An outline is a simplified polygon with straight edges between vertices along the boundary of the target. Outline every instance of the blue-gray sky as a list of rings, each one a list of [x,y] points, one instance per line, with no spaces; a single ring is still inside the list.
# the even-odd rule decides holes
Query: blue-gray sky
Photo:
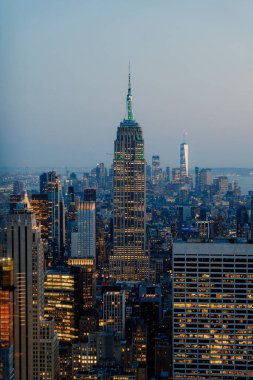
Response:
[[[73,0],[0,0],[0,82],[1,164],[11,166],[93,166],[98,162],[110,163],[117,126],[125,114],[125,99],[127,88],[128,61],[131,61],[135,117],[142,127],[145,141],[146,157],[149,161],[152,154],[160,154],[162,166],[178,166],[180,144],[183,130],[187,129],[190,148],[190,166],[213,167],[252,167],[253,115],[253,1],[239,0],[152,0]]]

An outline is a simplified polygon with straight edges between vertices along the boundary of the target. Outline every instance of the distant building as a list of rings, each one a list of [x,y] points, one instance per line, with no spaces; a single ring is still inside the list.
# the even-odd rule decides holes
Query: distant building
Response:
[[[125,335],[125,291],[120,291],[105,291],[103,295],[103,325],[104,331],[113,333],[117,339],[124,339]]]
[[[172,168],[172,183],[180,183],[181,179],[181,173],[180,168]]]
[[[79,203],[78,212],[78,245],[77,256],[84,258],[91,258],[95,259],[96,255],[96,189],[84,189],[84,201]]]
[[[21,195],[11,194],[10,197],[9,211],[12,215],[14,212],[15,208],[16,208],[18,203],[20,203],[21,199]]]
[[[155,184],[159,183],[161,181],[162,175],[162,171],[160,165],[160,157],[159,155],[155,155],[153,156],[152,157],[152,183]]]
[[[199,183],[200,191],[208,190],[212,184],[213,180],[212,179],[212,170],[208,168],[204,168],[206,169],[201,169],[200,173],[199,174]]]
[[[220,176],[216,178],[214,178],[213,183],[214,189],[215,191],[220,193],[221,194],[226,194],[228,192],[229,186],[228,178],[225,176]]]
[[[105,167],[104,163],[99,163],[96,168],[96,175],[98,183],[98,185],[100,188],[104,188],[106,183],[107,171]]]
[[[23,196],[24,189],[24,185],[23,182],[19,181],[15,181],[13,185],[13,194]]]
[[[200,176],[199,167],[195,167],[195,191],[198,193],[200,193],[201,189],[200,191]]]
[[[180,170],[181,178],[183,179],[189,176],[189,147],[187,143],[184,142],[180,144]]]
[[[42,239],[48,239],[49,229],[49,225],[48,204],[48,198],[47,194],[33,194],[31,204],[37,220],[38,220],[41,226],[41,235]]]
[[[213,228],[214,230],[213,222],[209,221],[200,221],[200,220],[196,222],[196,226],[198,230],[199,237],[202,239],[208,239],[213,238],[214,233]]]
[[[244,230],[244,228],[247,224],[248,226],[249,218],[248,211],[246,207],[247,206],[241,205],[237,208],[236,213],[236,221],[237,237],[241,237],[239,238],[245,237]]]
[[[78,233],[77,231],[73,231],[72,233],[71,231],[71,257],[78,257]]]
[[[58,177],[55,171],[52,171],[47,173],[43,173],[40,177],[40,184],[41,194],[47,195],[48,199],[48,241],[52,251],[53,256],[57,259],[63,256],[64,252],[65,238],[65,219],[64,204],[62,195],[61,190],[61,185]]]
[[[170,167],[166,167],[166,173],[165,171],[166,177],[166,181],[169,182],[171,181],[171,174]]]

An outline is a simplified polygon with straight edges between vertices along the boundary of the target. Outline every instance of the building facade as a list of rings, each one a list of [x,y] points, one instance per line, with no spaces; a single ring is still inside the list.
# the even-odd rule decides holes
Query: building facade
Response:
[[[103,295],[103,323],[105,332],[110,332],[114,334],[116,338],[120,339],[124,339],[125,335],[125,291],[106,291]]]
[[[253,377],[253,254],[252,245],[248,244],[210,243],[175,243],[173,255],[173,353],[173,379],[212,379],[216,380],[249,379]]]
[[[77,267],[72,267],[69,269],[62,267],[60,267],[54,270],[48,270],[45,274],[45,316],[48,318],[53,318],[55,322],[55,327],[60,342],[70,342],[74,339],[78,339],[78,332],[79,320],[83,299],[83,278],[81,269]]]

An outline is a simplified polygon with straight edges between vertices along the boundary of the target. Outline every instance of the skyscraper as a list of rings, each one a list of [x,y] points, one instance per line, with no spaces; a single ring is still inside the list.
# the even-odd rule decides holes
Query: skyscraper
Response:
[[[47,195],[48,203],[48,238],[49,246],[51,250],[54,257],[57,258],[63,256],[65,243],[65,210],[64,203],[62,195],[62,188],[58,177],[55,171],[52,171],[47,173],[43,173],[40,177],[40,188],[41,194]]]
[[[39,343],[38,339],[39,329],[39,318],[42,314],[43,257],[43,250],[40,235],[40,230],[38,227],[35,216],[30,207],[28,199],[26,199],[23,204],[18,204],[19,208],[14,211],[14,215],[10,215],[8,230],[8,256],[14,259],[14,343],[14,355],[15,379],[34,379],[38,377],[38,369]]]
[[[40,229],[30,205],[27,195],[26,193],[23,202],[17,205],[14,214],[10,214],[7,228],[8,236],[8,257],[13,258],[14,270],[14,295],[13,299],[14,303],[13,311],[14,317],[14,358],[15,380],[36,380],[43,379],[52,380],[56,378],[58,370],[58,349],[56,336],[53,330],[53,321],[48,321],[47,325],[51,327],[52,332],[50,336],[43,334],[43,340],[41,337],[42,330],[46,334],[46,329],[41,324],[43,320],[44,288],[43,248]],[[47,345],[49,351],[54,353],[46,362],[39,359],[43,344]]]
[[[126,101],[127,109],[127,116],[120,124],[117,131],[117,137],[114,144],[114,159],[113,163],[114,177],[113,188],[114,196],[113,200],[114,208],[113,254],[110,258],[110,276],[118,280],[142,280],[147,277],[148,267],[148,258],[145,245],[146,235],[145,231],[146,225],[145,221],[146,207],[146,195],[145,172],[146,163],[144,156],[144,142],[141,128],[134,118],[132,107],[132,99],[130,73],[129,73],[128,93]]]
[[[201,170],[199,173],[199,183],[200,191],[204,191],[210,189],[210,188],[212,184],[212,169],[208,168],[203,168],[205,169],[201,169]]]
[[[180,167],[181,179],[185,179],[189,174],[189,147],[187,143],[184,142],[180,144]]]
[[[173,257],[173,351],[173,379],[220,379],[224,380],[241,379],[250,379],[253,375],[253,271],[253,251],[251,244],[225,244],[175,243]]]
[[[160,165],[160,157],[159,155],[156,155],[152,156],[152,184],[158,184],[161,179],[162,175],[162,171]]]
[[[72,267],[71,269],[60,267],[54,270],[48,270],[45,274],[45,317],[52,318],[55,320],[55,327],[60,342],[70,342],[74,339],[78,338],[78,320],[79,318],[83,300],[83,290],[82,271],[77,267]]]
[[[37,221],[39,221],[41,226],[41,238],[44,239],[48,239],[48,218],[49,220],[48,211],[48,198],[47,194],[33,194],[32,196],[32,200],[31,204],[33,209],[33,211],[36,217]]]
[[[104,329],[105,331],[114,333],[116,337],[120,339],[124,339],[125,335],[125,291],[105,291],[103,295],[103,315]]]
[[[96,253],[96,189],[84,189],[84,201],[79,203],[78,212],[78,245],[77,250],[78,248],[77,256],[85,258],[91,258],[95,259]]]

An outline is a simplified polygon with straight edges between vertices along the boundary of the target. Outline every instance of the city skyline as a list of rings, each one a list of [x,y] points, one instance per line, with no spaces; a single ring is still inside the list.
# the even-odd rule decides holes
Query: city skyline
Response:
[[[89,1],[46,0],[42,2],[31,0],[1,0],[0,5],[0,87],[0,122],[2,134],[0,138],[0,380],[201,380],[248,380],[253,377],[253,168],[251,143],[253,135],[252,17],[253,3],[248,0],[190,0]]]
[[[114,131],[124,116],[123,101],[128,61],[131,60],[135,102],[134,112],[145,132],[146,158],[150,163],[152,154],[160,154],[162,166],[176,166],[178,161],[178,149],[183,129],[187,130],[190,149],[190,166],[221,167],[251,167],[252,112],[251,103],[253,93],[251,66],[253,56],[249,48],[252,28],[250,15],[253,5],[249,1],[241,2],[196,1],[189,3],[163,2],[149,3],[143,2],[123,4],[110,1],[104,6],[96,2],[89,4],[78,1],[71,5],[66,2],[37,4],[27,0],[21,3],[2,1],[1,5],[2,45],[1,80],[4,97],[1,102],[2,127],[1,164],[5,166],[29,166],[32,160],[34,166],[90,166],[95,162],[104,162],[109,165],[113,148]],[[122,29],[121,24],[128,26]],[[136,33],[135,24],[139,28]]]
[[[102,162],[78,178],[77,173],[69,171],[62,178],[56,171],[42,172],[39,177],[33,174],[7,174],[1,176],[0,233],[0,323],[3,331],[0,335],[0,378],[11,380],[71,380],[92,378],[106,380],[158,380],[210,378],[225,380],[249,379],[253,374],[252,340],[253,314],[253,191],[244,194],[237,182],[225,175],[218,175],[209,168],[195,167],[195,176],[188,175],[188,145],[182,142],[180,167],[161,169],[159,155],[152,156],[152,166],[146,167],[144,140],[145,133],[134,117],[130,73],[126,101],[126,116],[118,128],[114,145],[113,167],[108,170]]]

